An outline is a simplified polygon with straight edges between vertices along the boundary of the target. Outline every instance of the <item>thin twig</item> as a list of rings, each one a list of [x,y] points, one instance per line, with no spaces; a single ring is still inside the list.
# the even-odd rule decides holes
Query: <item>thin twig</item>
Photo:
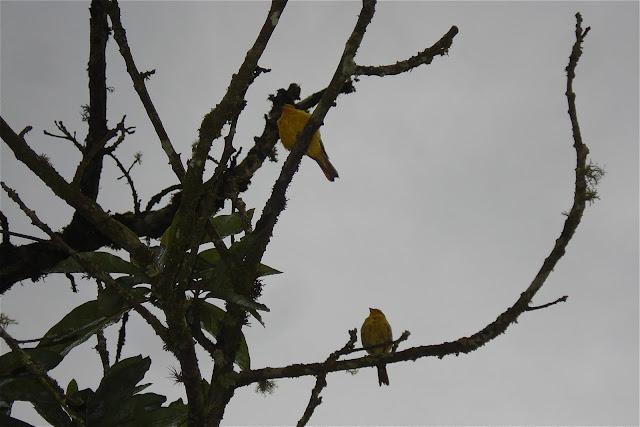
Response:
[[[552,302],[548,303],[538,306],[530,306],[526,308],[526,311],[532,311],[541,309],[557,304],[561,302],[566,302],[568,298],[568,296],[564,295],[566,296],[561,297],[556,300]]]
[[[62,132],[62,135],[59,135],[51,133],[46,130],[43,131],[44,134],[51,137],[68,140],[72,142],[77,149],[82,153],[84,153],[84,146],[78,141],[76,135],[75,130],[72,136],[71,132],[65,126],[62,121],[54,121],[54,123],[60,132]]]
[[[326,90],[326,87],[306,97],[296,104],[296,108],[304,110],[307,110],[317,105]],[[356,90],[353,84],[353,79],[348,79],[344,84],[341,90],[341,94],[347,94],[355,92]]]
[[[125,343],[126,337],[126,327],[129,316],[128,312],[125,312],[122,318],[121,325],[120,329],[119,329],[117,345],[115,360],[116,364],[120,360],[123,348]]]
[[[135,126],[126,127],[124,124],[126,118],[126,114],[123,117],[114,130],[120,133],[120,135],[116,141],[112,145],[103,147],[104,152],[108,154],[114,152],[117,148],[125,139],[126,135],[130,135],[135,133]]]
[[[392,346],[391,352],[396,352],[397,349],[400,343],[408,339],[410,335],[410,331],[404,331],[399,338],[393,341],[364,347],[353,348],[349,353],[351,353],[365,350],[366,351],[378,348],[386,347],[390,345]]]
[[[227,136],[224,139],[224,147],[223,152],[212,177],[204,184],[204,188],[205,194],[210,193],[221,176],[228,168],[227,164],[235,151],[236,151],[233,145],[233,140],[235,135],[237,122],[239,117],[239,111],[238,114],[232,118]]]
[[[104,137],[90,148],[84,148],[84,154],[79,164],[76,169],[72,183],[73,186],[80,186],[80,184],[87,168],[98,155],[104,154],[104,148],[107,142],[118,134],[118,128],[114,129],[108,129],[105,134]]]
[[[17,343],[21,344],[25,344],[38,342],[38,343],[44,338],[35,338],[37,339],[20,340],[16,340]]]
[[[126,169],[117,157],[112,153],[108,153],[109,157],[111,157],[115,162],[117,166],[123,174],[119,179],[123,177],[127,180],[129,186],[131,191],[134,204],[134,213],[139,215],[140,211],[140,200],[136,191],[133,179],[131,178],[130,171],[133,166],[140,161],[136,158],[129,169]]]
[[[73,293],[77,293],[78,292],[77,285],[76,286],[75,280],[72,274],[70,273],[65,273],[65,277],[70,281],[71,289]]]
[[[4,234],[3,235],[3,236],[7,236],[7,242],[8,240],[8,236],[14,236],[22,238],[39,242],[47,242],[48,240],[33,236],[24,234],[23,233],[13,232],[4,230],[0,230],[0,233]]]
[[[306,425],[313,414],[315,408],[322,403],[322,398],[320,394],[323,388],[327,386],[326,378],[327,372],[317,375],[316,383],[313,389],[307,406],[302,416],[296,426],[301,427]],[[334,352],[326,359],[325,363],[336,361],[342,355],[348,354],[352,351],[357,340],[357,329],[349,330],[350,339],[342,348]]]
[[[19,136],[22,138],[24,138],[25,135],[33,129],[32,126],[28,125],[19,133]]]
[[[110,368],[109,359],[109,355],[107,347],[107,342],[103,332],[103,330],[99,330],[96,334],[97,344],[95,348],[99,355],[102,363],[103,368],[103,372],[107,373],[105,372]]]
[[[46,158],[35,153],[22,137],[18,136],[4,120],[0,115],[0,135],[18,159],[40,178],[56,195],[64,200],[89,222],[93,224],[98,231],[115,243],[126,250],[142,263],[145,264],[151,260],[151,254],[148,248],[138,240],[137,236],[132,236],[121,223],[110,217],[96,202],[80,192],[77,186],[71,185],[62,178]]]
[[[139,72],[134,61],[120,17],[121,13],[117,0],[112,0],[108,2],[107,11],[111,20],[114,33],[113,37],[117,43],[121,54],[125,62],[127,70],[132,80],[134,88],[138,94],[141,101],[154,128],[171,166],[178,179],[182,181],[186,172],[178,154],[175,150],[173,146],[156,109],[147,90],[145,81],[152,73],[148,72],[144,73]]]
[[[232,208],[238,212],[242,221],[242,226],[245,234],[249,234],[253,231],[252,227],[251,220],[248,215],[246,205],[243,200],[239,195],[239,192],[234,188],[235,191],[230,195],[232,202]]]
[[[407,340],[410,335],[410,332],[405,330],[398,339],[394,341],[392,347],[391,352],[394,353],[396,352],[398,347],[400,343],[406,340]]]
[[[148,203],[145,209],[145,213],[146,212],[150,211],[153,206],[158,203],[159,203],[162,198],[163,197],[169,193],[173,191],[178,190],[181,188],[181,184],[175,184],[164,189],[152,197],[151,198]]]

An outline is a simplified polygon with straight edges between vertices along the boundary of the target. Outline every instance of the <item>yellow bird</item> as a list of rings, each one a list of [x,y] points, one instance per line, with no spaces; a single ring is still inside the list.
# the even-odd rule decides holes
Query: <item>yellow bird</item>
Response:
[[[280,138],[285,148],[289,150],[293,148],[298,133],[302,131],[310,116],[310,114],[304,111],[296,109],[293,105],[287,104],[282,108],[282,113],[277,122]],[[338,177],[338,173],[334,166],[330,162],[322,141],[319,130],[316,131],[308,148],[306,154],[317,162],[320,167],[329,181],[333,181]]]
[[[370,308],[370,314],[365,320],[361,328],[361,339],[363,347],[367,347],[387,343],[390,345],[366,350],[369,354],[374,355],[391,352],[393,338],[391,327],[385,316],[380,309]],[[389,380],[385,364],[377,365],[379,385],[382,386],[382,384],[389,385]]]

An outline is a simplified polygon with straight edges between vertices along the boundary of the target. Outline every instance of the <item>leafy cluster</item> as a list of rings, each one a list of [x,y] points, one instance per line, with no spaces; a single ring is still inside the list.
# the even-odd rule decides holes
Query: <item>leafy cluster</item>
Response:
[[[113,253],[97,251],[81,255],[106,273],[120,275],[115,281],[121,286],[120,292],[112,287],[101,287],[96,299],[86,302],[75,308],[46,332],[35,347],[11,352],[0,357],[0,398],[6,409],[13,401],[30,401],[43,418],[53,425],[72,425],[71,421],[45,383],[25,366],[30,365],[36,372],[45,373],[57,367],[70,351],[107,327],[120,321],[124,315],[132,310],[132,300],[122,296],[123,289],[139,304],[151,302],[153,298],[150,284],[153,280],[140,269],[135,259],[125,260]],[[75,379],[67,385],[65,403],[86,425],[181,425],[187,422],[187,405],[178,400],[163,408],[166,397],[151,393],[140,394],[149,384],[138,385],[149,368],[152,361],[147,357],[137,356],[118,361],[107,369],[99,386],[95,391],[90,389],[79,390]],[[194,268],[189,272],[190,295],[187,321],[194,327],[200,328],[216,342],[228,313],[218,305],[225,302],[241,306],[261,322],[259,311],[268,311],[267,307],[251,299],[235,293],[225,265],[215,247],[199,251]],[[222,238],[243,233],[243,222],[254,214],[250,209],[244,219],[240,213],[216,216],[212,221]],[[51,269],[47,273],[84,274],[88,272],[71,256]],[[243,334],[240,346],[236,354],[235,363],[241,371],[250,369],[249,349]],[[156,255],[153,260],[161,269],[167,242],[173,238],[174,229],[170,226],[159,245],[151,248]],[[242,259],[247,246],[247,239],[241,239],[229,246],[229,252],[235,259]],[[258,276],[277,274],[277,270],[261,264]],[[0,413],[0,424],[7,426],[11,419],[6,413]],[[209,387],[204,379],[203,391]]]

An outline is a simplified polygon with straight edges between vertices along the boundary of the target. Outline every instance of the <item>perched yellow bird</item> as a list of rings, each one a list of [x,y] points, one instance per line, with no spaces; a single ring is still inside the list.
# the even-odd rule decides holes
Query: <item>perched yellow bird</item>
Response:
[[[382,311],[374,308],[370,308],[370,314],[365,320],[361,328],[361,340],[364,348],[389,342],[389,346],[378,347],[371,349],[366,349],[369,354],[374,355],[391,352],[393,338],[391,327]],[[377,365],[379,384],[381,387],[382,384],[389,385],[389,380],[385,364]]]
[[[289,150],[293,148],[298,133],[302,131],[310,116],[307,112],[300,110],[287,103],[282,109],[282,113],[277,122],[280,138],[285,148]],[[333,181],[338,177],[338,173],[334,166],[330,162],[322,141],[319,130],[316,131],[308,148],[306,154],[317,162],[320,167],[329,181]]]

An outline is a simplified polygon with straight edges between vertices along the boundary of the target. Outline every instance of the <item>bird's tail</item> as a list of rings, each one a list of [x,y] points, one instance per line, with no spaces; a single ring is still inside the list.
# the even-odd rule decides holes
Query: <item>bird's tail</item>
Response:
[[[328,180],[333,182],[335,178],[339,178],[338,172],[329,160],[326,155],[315,159],[318,164],[324,173]]]
[[[319,142],[320,148],[319,152],[317,151],[312,154],[308,152],[307,154],[316,161],[329,181],[333,182],[335,178],[338,178],[339,176],[337,171],[330,161],[323,144],[321,139]]]
[[[389,380],[386,368],[386,365],[378,365],[377,368],[378,372],[379,386],[382,386],[382,384],[389,385]]]

